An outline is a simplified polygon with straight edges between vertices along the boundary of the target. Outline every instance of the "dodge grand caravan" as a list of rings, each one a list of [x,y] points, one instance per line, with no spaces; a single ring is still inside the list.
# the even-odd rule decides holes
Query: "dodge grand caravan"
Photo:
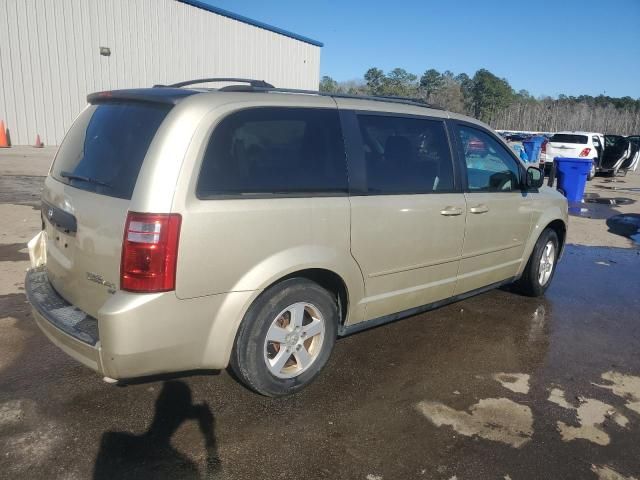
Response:
[[[405,99],[349,96],[279,89],[257,80],[214,89],[193,88],[194,81],[167,87],[102,92],[88,96],[88,105],[71,126],[55,158],[42,193],[42,231],[29,243],[33,268],[27,272],[26,289],[38,325],[54,344],[110,381],[186,370],[231,368],[242,382],[263,395],[276,396],[295,392],[311,382],[327,362],[337,337],[428,310],[513,281],[525,295],[541,296],[551,282],[567,234],[567,203],[558,192],[544,186],[540,170],[525,166],[490,128],[476,120]]]

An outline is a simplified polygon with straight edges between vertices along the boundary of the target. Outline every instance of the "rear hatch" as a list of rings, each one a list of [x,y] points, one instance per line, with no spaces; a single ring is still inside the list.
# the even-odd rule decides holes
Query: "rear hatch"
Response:
[[[560,133],[552,136],[546,146],[546,161],[552,162],[555,157],[580,158],[582,152],[582,157],[592,158],[598,155],[590,151],[585,154],[585,149],[591,149],[588,144],[588,136],[579,134],[568,134]]]
[[[88,106],[75,121],[59,149],[42,193],[42,214],[44,227],[47,233],[47,271],[53,287],[69,302],[94,317],[108,297],[118,289],[124,226],[138,175],[150,144],[172,105],[118,100]]]

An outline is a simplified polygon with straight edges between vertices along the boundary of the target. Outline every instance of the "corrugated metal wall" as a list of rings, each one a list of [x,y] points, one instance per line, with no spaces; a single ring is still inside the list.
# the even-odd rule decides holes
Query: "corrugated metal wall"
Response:
[[[2,0],[0,10],[0,117],[7,124],[13,144],[33,144],[37,133],[46,145],[59,144],[74,118],[84,106],[87,93],[100,90],[149,86],[211,76],[230,76],[263,79],[279,87],[318,89],[320,48],[316,46],[173,0]],[[111,56],[101,56],[98,49],[102,46],[111,48]]]

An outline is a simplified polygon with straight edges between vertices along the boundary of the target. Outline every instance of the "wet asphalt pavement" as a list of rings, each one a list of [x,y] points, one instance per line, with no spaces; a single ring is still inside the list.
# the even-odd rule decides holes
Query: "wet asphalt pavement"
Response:
[[[612,479],[640,477],[640,249],[568,245],[547,296],[536,300],[502,289],[339,340],[323,375],[307,389],[286,399],[267,399],[246,390],[226,372],[152,381],[122,387],[110,385],[54,347],[35,326],[22,291],[0,296],[0,478],[180,478],[275,479],[314,478],[379,480],[398,479]],[[15,242],[0,246],[0,266],[27,259],[23,243]],[[0,197],[0,203],[35,205],[32,194],[39,184],[37,179],[22,179],[21,199]]]

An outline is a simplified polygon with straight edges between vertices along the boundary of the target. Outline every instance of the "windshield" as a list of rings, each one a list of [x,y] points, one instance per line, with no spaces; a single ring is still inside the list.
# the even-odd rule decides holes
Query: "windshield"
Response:
[[[551,137],[550,142],[557,143],[583,144],[588,144],[588,137],[584,135],[568,134],[555,134]]]
[[[80,189],[118,198],[130,199],[143,161],[149,146],[157,130],[169,111],[170,106],[138,103],[108,103],[88,106],[76,120],[64,140],[56,156],[51,175],[56,179]]]

